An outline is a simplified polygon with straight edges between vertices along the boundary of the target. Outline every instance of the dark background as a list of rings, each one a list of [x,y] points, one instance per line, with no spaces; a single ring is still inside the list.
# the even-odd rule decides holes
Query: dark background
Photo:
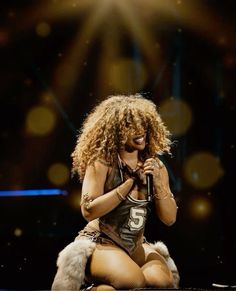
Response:
[[[0,190],[59,189],[66,191],[67,195],[26,196],[8,197],[1,191],[0,200],[0,289],[49,289],[56,271],[56,260],[58,252],[73,240],[85,223],[79,210],[80,192],[81,186],[77,178],[70,176],[71,154],[74,148],[78,131],[84,118],[93,106],[111,94],[126,94],[139,92],[156,103],[165,122],[172,132],[175,143],[172,157],[164,155],[163,159],[169,171],[171,186],[179,207],[178,219],[174,226],[168,227],[156,220],[153,212],[149,218],[145,234],[149,241],[161,240],[165,242],[179,269],[182,287],[193,287],[210,288],[213,283],[236,285],[236,277],[234,263],[236,256],[235,213],[235,139],[236,24],[235,20],[236,2],[232,0],[124,1],[94,1],[90,0],[72,1],[1,1],[0,22],[0,156]],[[34,116],[31,110],[39,107],[46,110]],[[59,164],[51,177],[49,173],[52,165]]]

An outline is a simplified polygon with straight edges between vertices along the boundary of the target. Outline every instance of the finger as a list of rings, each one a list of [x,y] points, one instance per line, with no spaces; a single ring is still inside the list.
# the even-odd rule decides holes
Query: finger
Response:
[[[145,162],[148,161],[146,162],[151,162],[156,160],[153,158],[149,158],[145,160]]]
[[[155,167],[153,163],[148,163],[144,165],[143,168],[144,170],[148,168],[152,169],[156,168]]]
[[[149,174],[153,175],[153,171],[151,170],[147,170],[143,173],[145,173],[145,175]]]
[[[144,172],[146,170],[154,170],[155,166],[152,164],[150,165],[148,165],[143,168]]]
[[[144,165],[149,164],[151,164],[155,162],[156,161],[152,158],[148,158],[150,159],[145,160]]]

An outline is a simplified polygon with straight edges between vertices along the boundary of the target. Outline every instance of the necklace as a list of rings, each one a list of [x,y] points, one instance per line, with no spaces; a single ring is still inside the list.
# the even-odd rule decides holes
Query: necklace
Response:
[[[125,160],[121,159],[122,158],[118,155],[120,162],[123,163],[123,166],[126,166],[132,174],[133,173],[134,173],[139,170],[142,164],[141,162],[137,160],[136,166],[135,167],[131,167]]]

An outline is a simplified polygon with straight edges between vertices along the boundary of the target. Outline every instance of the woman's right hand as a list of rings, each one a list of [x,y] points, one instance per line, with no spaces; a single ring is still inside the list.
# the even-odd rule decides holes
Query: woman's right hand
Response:
[[[129,177],[126,181],[119,186],[118,185],[117,189],[122,196],[126,197],[130,191],[133,185],[134,181],[134,179],[130,178]]]

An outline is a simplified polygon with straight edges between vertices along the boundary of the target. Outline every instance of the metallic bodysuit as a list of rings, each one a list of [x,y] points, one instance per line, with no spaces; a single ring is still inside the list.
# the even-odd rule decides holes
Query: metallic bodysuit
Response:
[[[122,201],[117,207],[107,214],[88,223],[86,227],[81,231],[79,233],[79,237],[84,236],[90,237],[94,241],[104,243],[104,241],[114,243],[118,245],[131,255],[136,249],[139,246],[143,243],[144,238],[143,236],[147,217],[148,205],[147,199],[139,200],[132,197],[129,192],[126,200]],[[110,174],[107,179],[104,188],[104,192],[107,193],[118,186],[125,180],[129,177],[135,177],[135,183],[138,187],[138,191],[142,193],[145,198],[147,196],[146,185],[144,185],[139,177],[138,170],[133,172],[122,162],[113,167]]]

